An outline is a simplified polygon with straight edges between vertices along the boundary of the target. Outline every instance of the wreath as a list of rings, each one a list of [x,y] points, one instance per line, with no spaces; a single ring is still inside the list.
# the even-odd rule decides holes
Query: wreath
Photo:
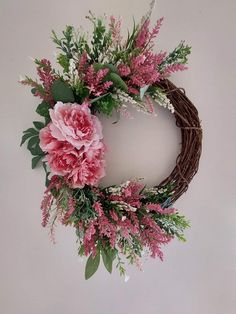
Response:
[[[121,275],[126,276],[125,265],[123,257],[140,268],[142,257],[146,255],[163,260],[162,246],[168,243],[174,238],[185,241],[184,230],[189,227],[189,222],[173,207],[173,203],[184,193],[197,170],[201,153],[202,132],[197,110],[182,90],[169,81],[169,77],[173,72],[185,70],[190,47],[182,42],[169,54],[162,51],[158,53],[153,52],[154,43],[164,19],[159,19],[154,26],[150,28],[150,10],[138,24],[134,24],[126,39],[121,38],[121,19],[113,16],[97,18],[91,12],[87,18],[92,22],[93,28],[91,37],[75,30],[73,26],[67,26],[60,37],[52,30],[52,39],[61,52],[57,56],[57,63],[62,67],[62,71],[53,68],[48,59],[35,59],[39,80],[34,80],[27,76],[21,80],[22,84],[30,86],[33,95],[41,99],[41,103],[37,106],[36,111],[44,121],[34,121],[33,126],[23,132],[21,146],[25,141],[32,156],[32,168],[36,167],[40,161],[46,173],[46,189],[41,206],[42,214],[42,226],[49,228],[51,237],[54,242],[54,228],[57,222],[75,228],[79,255],[88,257],[85,268],[85,279],[89,278],[97,271],[101,258],[107,270],[111,273],[114,262]],[[137,179],[104,188],[99,185],[100,179],[105,176],[105,163],[106,147],[103,137],[101,124],[95,113],[111,116],[113,110],[128,117],[130,105],[145,113],[155,114],[155,106],[163,106],[175,116],[177,127],[181,128],[182,140],[182,149],[177,159],[175,168],[165,180],[152,188],[146,187],[142,180]]]

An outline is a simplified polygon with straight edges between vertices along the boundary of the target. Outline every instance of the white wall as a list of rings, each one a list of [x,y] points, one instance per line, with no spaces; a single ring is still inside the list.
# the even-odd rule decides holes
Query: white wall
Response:
[[[107,0],[68,1],[54,0],[0,0],[0,135],[1,143],[0,154],[1,194],[0,239],[1,247],[0,270],[0,314],[50,314],[54,313],[113,314],[133,313],[138,314],[231,314],[236,313],[235,282],[236,278],[235,179],[235,150],[236,94],[235,82],[236,63],[235,20],[236,2],[232,0],[159,0],[153,17],[166,16],[157,47],[171,49],[183,38],[194,47],[189,65],[190,69],[173,77],[173,81],[180,86],[184,86],[188,95],[195,103],[199,110],[204,130],[204,148],[199,172],[188,191],[175,205],[191,219],[192,227],[187,233],[188,242],[184,244],[174,242],[165,249],[165,262],[149,261],[145,263],[143,273],[129,268],[130,281],[125,284],[116,272],[111,276],[101,267],[95,277],[86,282],[83,275],[84,266],[77,257],[73,230],[58,227],[56,247],[50,243],[46,231],[40,225],[40,214],[39,205],[43,194],[44,175],[42,169],[30,170],[30,154],[19,146],[21,132],[28,127],[36,116],[34,110],[37,101],[30,95],[29,90],[16,84],[20,73],[34,76],[33,64],[27,56],[53,58],[53,46],[49,38],[51,28],[60,31],[66,24],[82,25],[86,28],[89,24],[84,18],[90,8],[99,14],[105,13],[123,16],[125,27],[131,25],[133,15],[138,19],[147,8],[149,1]],[[175,130],[173,117],[160,109],[156,120],[137,115],[135,120],[123,121],[115,130],[109,121],[105,122],[104,132],[112,153],[108,156],[108,175],[105,182],[110,182],[134,175],[144,176],[147,183],[158,182],[171,168],[178,151],[179,135]],[[155,147],[150,139],[151,132],[157,133]],[[121,142],[119,138],[119,132],[126,132]],[[138,153],[140,155],[135,162],[130,163]],[[136,131],[139,137],[133,140]]]

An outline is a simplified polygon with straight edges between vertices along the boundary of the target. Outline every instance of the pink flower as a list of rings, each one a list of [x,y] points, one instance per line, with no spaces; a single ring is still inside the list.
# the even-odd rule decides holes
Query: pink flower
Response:
[[[94,150],[90,150],[89,153],[77,149],[68,143],[63,143],[59,148],[51,152],[45,157],[53,174],[64,176],[69,185],[73,188],[82,188],[86,185],[96,186],[101,178],[105,175],[104,147]]]
[[[93,206],[93,207],[98,214],[100,218],[103,214],[104,214],[102,206],[100,202],[98,201],[94,203]]]
[[[120,75],[120,76],[124,77],[128,76],[131,72],[130,68],[126,65],[124,64],[119,64],[117,68]]]
[[[55,106],[55,108],[50,110],[50,114],[52,121],[44,128],[40,130],[40,146],[43,151],[48,153],[45,158],[48,163],[52,173],[64,177],[68,184],[73,188],[82,188],[86,185],[97,186],[98,182],[105,174],[105,163],[104,156],[106,148],[102,140],[102,130],[100,122],[97,117],[91,114],[87,104],[78,105],[69,103],[65,104],[58,102]]]
[[[121,18],[116,19],[114,16],[110,16],[110,21],[109,25],[112,35],[113,43],[118,44],[122,43],[121,42],[122,37],[121,36]]]
[[[163,16],[162,18],[158,19],[155,26],[152,31],[151,33],[150,31],[150,36],[149,40],[150,42],[154,40],[152,39],[155,39],[159,33],[160,29],[160,28],[162,25],[164,18]]]
[[[113,83],[112,81],[104,81],[105,76],[108,74],[109,70],[110,69],[104,68],[106,69],[101,69],[97,71],[96,72],[92,64],[91,66],[88,67],[84,77],[84,80],[87,85],[87,86],[90,91],[90,93],[96,96],[99,96],[106,93],[109,88]]]
[[[50,126],[51,124],[50,122],[47,126],[40,130],[39,136],[40,140],[40,146],[42,150],[48,152],[56,149],[60,146],[60,142],[54,137],[51,134]]]
[[[148,210],[157,212],[161,214],[170,215],[175,213],[177,211],[173,208],[162,208],[160,204],[150,203],[146,205],[146,207]]]
[[[51,135],[59,141],[65,141],[69,143],[73,146],[78,149],[82,148],[86,151],[92,144],[95,148],[101,146],[100,141],[103,137],[101,124],[97,117],[91,114],[87,103],[83,103],[82,105],[67,103],[57,102],[54,109],[50,109],[50,115],[52,122],[49,126],[51,133]],[[43,145],[43,143],[41,143],[42,150],[48,150]]]
[[[150,21],[148,18],[143,24],[137,35],[135,43],[137,48],[144,48],[147,43],[149,39],[149,27]]]
[[[53,174],[64,176],[70,174],[77,165],[78,163],[82,162],[83,156],[82,157],[83,152],[76,149],[70,144],[68,143],[58,142],[59,146],[58,148],[51,151],[46,155],[46,159],[48,163]]]
[[[164,79],[169,76],[170,76],[171,73],[174,73],[178,71],[183,71],[187,69],[187,67],[183,64],[179,63],[176,63],[169,65],[165,67],[164,72],[162,74],[162,78],[164,78]]]

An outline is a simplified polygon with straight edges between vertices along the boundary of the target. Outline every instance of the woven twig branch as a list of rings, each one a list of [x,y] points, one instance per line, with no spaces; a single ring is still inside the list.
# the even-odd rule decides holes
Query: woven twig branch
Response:
[[[198,170],[200,157],[202,150],[202,130],[200,121],[196,107],[193,104],[187,97],[184,90],[176,87],[173,83],[168,80],[164,80],[159,84],[166,92],[175,110],[176,125],[181,129],[181,138],[182,146],[181,151],[176,160],[176,165],[171,174],[158,185],[158,188],[166,184],[174,184],[171,202],[175,202],[183,193],[187,191],[189,184]]]

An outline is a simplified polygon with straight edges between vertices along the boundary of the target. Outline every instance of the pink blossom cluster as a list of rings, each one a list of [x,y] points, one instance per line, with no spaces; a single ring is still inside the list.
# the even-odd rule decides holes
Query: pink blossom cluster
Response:
[[[41,59],[43,60],[37,61],[39,65],[37,67],[37,73],[42,84],[42,85],[37,82],[32,80],[32,79],[27,78],[23,80],[20,80],[21,84],[30,86],[35,90],[34,93],[34,97],[38,97],[47,102],[53,106],[54,102],[51,91],[51,87],[53,83],[57,78],[51,66],[51,65],[50,61],[46,59]]]
[[[110,21],[109,25],[112,35],[113,43],[116,44],[120,44],[122,39],[121,34],[121,18],[116,19],[114,16],[110,16]]]
[[[161,75],[159,71],[158,72],[158,67],[164,59],[166,55],[165,53],[154,54],[149,51],[145,51],[137,56],[133,56],[128,64],[119,63],[118,69],[120,76],[126,80],[130,94],[139,94],[140,87],[144,87],[146,85],[151,85],[157,82],[161,79]]]
[[[137,48],[145,49],[148,48],[152,48],[153,43],[152,43],[155,38],[156,38],[158,34],[163,21],[163,17],[158,20],[157,20],[156,24],[152,30],[151,32],[149,29],[150,23],[150,19],[146,19],[142,25],[140,29],[136,38],[135,44]],[[151,44],[151,47],[148,47],[149,44]]]
[[[107,91],[113,83],[110,81],[104,81],[105,76],[108,74],[109,70],[108,68],[96,70],[95,69],[93,65],[88,65],[88,57],[86,52],[83,52],[80,58],[77,66],[78,74],[80,78],[85,84],[89,90],[90,94],[92,95],[99,96],[106,93]]]
[[[140,191],[144,188],[144,184],[141,183],[137,181],[131,181],[121,186],[121,189],[119,193],[112,193],[108,196],[110,201],[114,201],[119,202],[119,201],[127,203],[127,204],[136,208],[140,208],[142,204],[141,199],[143,197],[140,193]]]
[[[47,153],[46,158],[52,173],[64,177],[71,188],[82,188],[86,185],[97,185],[99,181],[105,174],[105,163],[104,159],[105,147],[103,140],[102,129],[101,124],[97,117],[90,113],[89,105],[86,102],[81,105],[68,103],[57,102],[54,108],[50,110],[50,116],[52,121],[44,128],[40,130],[40,146],[43,151]]]
[[[109,88],[113,83],[111,81],[107,81],[103,82],[103,80],[108,73],[109,71],[109,69],[101,69],[96,72],[93,66],[94,65],[92,65],[87,68],[87,69],[84,76],[84,80],[91,94],[96,95],[94,96],[99,96],[106,93]]]
[[[117,207],[111,208],[107,214],[102,206],[102,202],[98,201],[94,203],[93,207],[97,214],[97,218],[92,219],[89,223],[81,222],[78,227],[83,235],[84,233],[83,243],[86,256],[92,253],[94,256],[96,253],[96,242],[98,238],[104,241],[108,239],[111,248],[118,246],[122,252],[123,248],[123,242],[119,239],[125,239],[131,243],[133,237],[142,244],[143,247],[147,247],[150,251],[151,256],[154,258],[158,257],[162,259],[163,255],[161,251],[161,245],[168,243],[172,238],[161,229],[153,218],[152,212],[157,212],[164,215],[170,215],[174,213],[175,209],[164,209],[158,204],[153,204],[143,205],[142,202],[143,195],[140,193],[144,185],[136,181],[122,186],[120,191],[116,191],[113,195],[112,192],[108,198],[112,204],[114,200],[118,204],[126,204],[135,207],[135,211],[127,209],[117,211]],[[147,211],[145,215],[139,215],[139,210],[143,210],[145,207]]]

